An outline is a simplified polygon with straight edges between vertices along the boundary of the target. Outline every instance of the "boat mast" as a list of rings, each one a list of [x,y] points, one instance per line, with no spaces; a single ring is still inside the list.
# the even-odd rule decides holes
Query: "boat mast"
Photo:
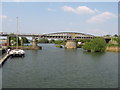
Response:
[[[17,46],[16,48],[18,49],[18,16],[16,17],[17,19],[17,33],[16,34]]]

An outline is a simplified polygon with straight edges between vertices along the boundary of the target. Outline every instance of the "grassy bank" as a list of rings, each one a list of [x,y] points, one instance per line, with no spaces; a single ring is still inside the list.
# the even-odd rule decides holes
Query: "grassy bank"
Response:
[[[116,46],[108,46],[110,47],[106,47],[106,51],[115,52],[120,52],[120,47]]]

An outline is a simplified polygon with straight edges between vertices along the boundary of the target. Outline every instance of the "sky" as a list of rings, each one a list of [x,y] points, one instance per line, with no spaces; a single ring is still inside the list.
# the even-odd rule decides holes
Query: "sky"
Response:
[[[30,33],[41,34],[45,33],[64,32],[76,32],[101,36],[108,34],[113,35],[118,33],[118,3],[116,2],[2,2],[2,15],[1,13],[0,18],[2,21],[2,30],[0,31],[12,33],[11,32],[17,33],[16,32],[16,20],[17,15],[19,18],[19,33]]]

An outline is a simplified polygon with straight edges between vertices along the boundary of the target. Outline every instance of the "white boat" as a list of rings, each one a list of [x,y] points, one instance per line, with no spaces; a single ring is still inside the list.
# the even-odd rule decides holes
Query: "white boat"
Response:
[[[24,56],[25,54],[25,52],[21,49],[15,49],[13,50],[12,50],[8,53],[12,56]]]
[[[18,49],[18,16],[17,19],[17,32],[16,37],[17,41],[17,45],[16,49],[10,50],[9,53],[11,56],[24,56],[25,54],[24,50],[20,49]]]

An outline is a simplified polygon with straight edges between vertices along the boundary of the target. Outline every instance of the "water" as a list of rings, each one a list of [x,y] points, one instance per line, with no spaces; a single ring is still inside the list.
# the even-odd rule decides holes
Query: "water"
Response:
[[[6,61],[3,67],[3,88],[117,88],[118,86],[118,55],[119,54],[110,52],[102,53],[89,53],[85,52],[81,49],[73,50],[67,50],[63,48],[56,48],[54,45],[50,44],[42,44],[43,48],[42,50],[26,50],[26,56],[23,58],[11,58]]]

